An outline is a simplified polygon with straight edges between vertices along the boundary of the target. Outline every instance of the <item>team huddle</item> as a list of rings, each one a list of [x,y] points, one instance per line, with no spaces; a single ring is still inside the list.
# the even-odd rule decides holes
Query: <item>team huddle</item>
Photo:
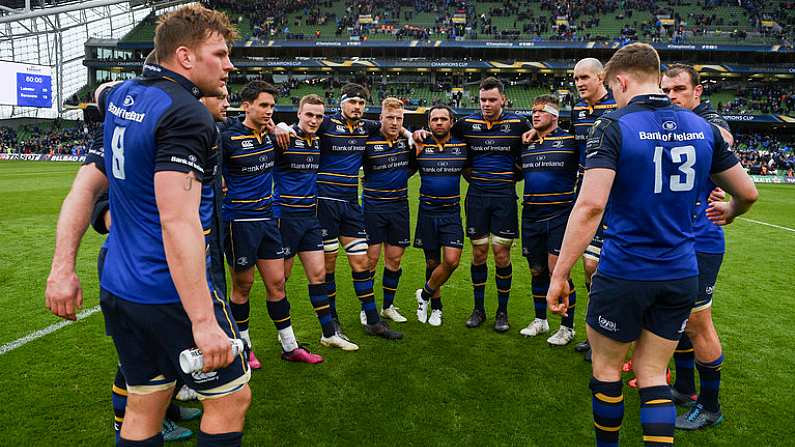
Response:
[[[718,393],[723,355],[711,318],[712,294],[725,247],[721,227],[749,209],[758,194],[731,151],[732,136],[725,121],[700,100],[701,86],[695,69],[677,63],[661,74],[659,55],[647,44],[631,44],[617,51],[604,67],[597,59],[582,59],[574,67],[574,81],[581,99],[572,111],[570,132],[558,126],[561,104],[554,94],[535,98],[531,119],[507,111],[503,84],[497,78],[484,78],[479,87],[480,112],[457,119],[452,108],[434,104],[426,113],[426,128],[410,132],[403,126],[404,104],[396,98],[383,99],[379,121],[363,119],[370,92],[358,83],[342,86],[337,113],[327,114],[325,100],[314,94],[300,99],[296,124],[273,123],[278,90],[264,81],[252,81],[239,92],[244,115],[226,119],[228,73],[233,70],[227,45],[236,35],[224,14],[193,5],[165,15],[157,27],[155,47],[138,79],[98,87],[95,100],[103,118],[102,137],[95,142],[64,203],[58,223],[56,248],[46,293],[47,305],[56,315],[73,320],[83,298],[74,268],[76,250],[88,224],[109,235],[100,254],[101,307],[120,359],[114,394],[119,446],[162,446],[166,432],[165,417],[172,422],[192,417],[170,403],[180,384],[204,404],[198,445],[237,446],[242,440],[245,415],[251,401],[250,370],[260,368],[249,332],[250,294],[257,272],[265,285],[268,315],[275,325],[284,360],[314,364],[325,360],[295,339],[285,287],[297,255],[305,271],[308,295],[321,329],[320,345],[351,352],[360,349],[343,330],[336,308],[336,264],[340,248],[348,260],[364,333],[393,341],[404,336],[384,321],[407,322],[394,301],[402,277],[401,260],[409,244],[423,251],[426,263],[425,282],[416,279],[416,321],[433,326],[443,325],[442,288],[460,264],[465,236],[473,246],[470,270],[474,306],[466,326],[473,329],[485,324],[489,251],[494,257],[497,299],[493,330],[506,333],[512,278],[511,248],[517,238],[531,274],[534,316],[519,334],[530,338],[550,332],[547,312],[561,315],[560,328],[546,339],[551,346],[566,346],[574,340],[575,284],[570,272],[581,257],[585,270],[587,339],[574,347],[593,363],[591,387],[596,446],[617,446],[624,412],[621,373],[630,352],[641,402],[640,416],[645,445],[673,445],[674,429],[698,429],[722,422]],[[192,348],[202,350],[203,370],[188,373],[180,368],[179,353]],[[408,180],[416,172],[420,181],[418,204],[409,203]],[[379,310],[373,285],[382,256],[382,302]],[[665,372],[672,355],[676,364],[676,382],[671,386]],[[462,220],[460,179],[468,182]],[[234,353],[229,339],[243,339],[244,351]],[[515,184],[523,182],[520,217]],[[416,226],[411,239],[410,215],[417,210]],[[701,390],[696,394],[694,369],[699,371]],[[677,418],[674,404],[689,407]],[[226,268],[233,278],[227,295]]]

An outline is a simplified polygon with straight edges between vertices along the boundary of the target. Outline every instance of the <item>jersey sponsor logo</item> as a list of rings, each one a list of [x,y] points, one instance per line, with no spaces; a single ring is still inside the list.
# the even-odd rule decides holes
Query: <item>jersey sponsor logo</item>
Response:
[[[347,132],[345,127],[341,125],[337,125],[336,128],[336,132],[341,133]]]
[[[667,120],[662,123],[662,125],[663,129],[670,132],[676,130],[678,126],[676,122],[675,121]]]
[[[302,140],[296,140],[295,142],[295,146],[300,148],[304,148],[305,146],[304,141]]]
[[[600,326],[601,327],[606,330],[612,332],[618,332],[617,324],[615,322],[605,319],[603,316],[599,315],[598,318],[598,322]]]
[[[203,168],[196,163],[196,157],[191,155],[193,160],[187,160],[183,158],[172,156],[170,159],[171,162],[185,165],[189,166],[194,169],[203,174],[205,172]]]
[[[481,131],[482,129],[481,125],[479,124],[473,124],[472,126],[472,130],[475,131]]]
[[[640,140],[648,140],[671,141],[705,140],[704,132],[690,132],[666,133],[657,131],[651,132],[639,131],[638,134]]]
[[[578,119],[584,119],[586,116],[586,111],[580,111],[578,114]]]
[[[493,145],[495,144],[495,140],[486,140],[485,143],[487,145]]]
[[[133,97],[131,95],[127,95],[124,100],[123,102],[123,106],[125,107],[129,107],[133,106],[135,102]]]
[[[352,145],[356,145],[357,141],[353,139],[349,140],[348,139],[348,144]]]
[[[193,378],[195,383],[204,383],[218,380],[218,372],[216,371],[204,372],[198,371],[191,374]]]
[[[241,146],[244,148],[251,148],[254,146],[253,141],[249,140],[244,140],[241,142]]]
[[[132,111],[125,110],[119,107],[112,102],[110,102],[108,106],[108,112],[122,119],[131,121],[135,121],[139,123],[143,122],[146,114]]]

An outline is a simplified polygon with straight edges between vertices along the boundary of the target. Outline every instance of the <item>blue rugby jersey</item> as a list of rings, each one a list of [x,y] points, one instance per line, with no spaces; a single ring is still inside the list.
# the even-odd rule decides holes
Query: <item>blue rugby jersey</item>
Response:
[[[269,135],[258,132],[245,126],[242,117],[236,120],[232,120],[221,134],[221,141],[223,148],[223,175],[228,189],[223,204],[223,217],[225,221],[242,219],[249,220],[259,220],[268,219],[273,216],[272,204],[273,198],[273,171],[276,155],[273,143]]]
[[[364,172],[362,179],[363,194],[362,194],[364,211],[370,213],[394,211],[396,205],[408,205],[408,180],[415,166],[415,153],[404,137],[393,141],[388,140],[380,133],[367,138],[363,164]]]
[[[524,179],[523,208],[523,219],[538,221],[549,219],[563,214],[572,208],[576,197],[575,193],[580,155],[574,136],[558,127],[544,138],[523,147],[521,155],[521,167]]]
[[[592,106],[582,99],[572,108],[571,117],[571,126],[570,130],[576,137],[580,155],[580,169],[584,169],[585,163],[586,143],[590,131],[595,121],[605,114],[617,109],[617,105],[613,97],[612,92],[608,91],[597,103]]]
[[[697,253],[721,254],[725,252],[725,239],[722,227],[711,222],[706,216],[706,210],[709,205],[708,198],[711,192],[716,186],[710,179],[705,183],[698,200],[694,233],[695,231],[695,248]],[[719,127],[730,130],[729,125],[722,116],[712,109],[708,103],[702,103],[692,111],[707,121]]]
[[[380,123],[376,121],[364,120],[350,121],[339,112],[333,115],[326,116],[318,131],[320,141],[321,157],[317,180],[319,198],[324,199],[337,200],[358,203],[358,193],[359,173],[362,163],[366,140],[371,135],[378,133],[380,129]]]
[[[122,299],[143,304],[164,304],[180,302],[170,274],[164,250],[161,226],[154,190],[154,174],[161,171],[193,172],[201,181],[210,176],[212,168],[208,166],[209,150],[215,145],[217,132],[211,113],[197,100],[201,91],[187,79],[160,66],[146,65],[142,77],[127,81],[113,88],[106,101],[103,145],[109,156],[105,158],[105,169],[108,174],[110,206],[114,222],[107,243],[108,250],[101,282],[102,287]]]
[[[468,145],[468,154],[471,159],[471,166],[472,170],[469,188],[469,193],[480,196],[491,197],[515,197],[515,167],[520,154],[522,143],[521,138],[522,134],[530,129],[526,118],[509,112],[503,111],[499,118],[493,121],[485,120],[480,112],[458,120],[453,127],[453,135],[465,141]]]
[[[432,136],[428,136],[423,142],[417,156],[417,164],[421,179],[419,198],[419,209],[425,212],[450,213],[460,214],[460,180],[462,172],[468,165],[468,156],[467,145],[464,141],[451,136],[446,142],[439,142]]]
[[[673,280],[696,276],[698,272],[694,246],[695,204],[710,174],[724,171],[738,162],[716,127],[690,111],[672,105],[667,97],[662,95],[639,95],[632,99],[627,107],[602,117],[595,122],[587,142],[586,169],[603,168],[615,170],[615,178],[604,215],[605,242],[602,249],[599,271],[607,275],[628,280]]]
[[[316,215],[317,203],[317,176],[320,160],[320,152],[319,137],[307,135],[298,125],[293,125],[297,136],[291,136],[289,147],[285,150],[278,153],[276,166],[274,171],[275,187],[275,202],[281,216],[297,216]]]

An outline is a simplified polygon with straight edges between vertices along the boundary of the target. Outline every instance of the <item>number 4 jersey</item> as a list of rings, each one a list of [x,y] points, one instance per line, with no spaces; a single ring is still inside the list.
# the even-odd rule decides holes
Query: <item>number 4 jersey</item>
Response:
[[[716,127],[690,111],[672,105],[667,97],[662,95],[641,95],[634,97],[626,107],[604,116],[595,122],[586,144],[586,169],[602,168],[615,170],[615,177],[604,216],[605,236],[599,271],[609,276],[629,280],[674,280],[698,275],[694,246],[693,226],[699,192],[711,174],[726,171],[738,162]]]
[[[183,77],[158,66],[147,65],[141,78],[127,81],[115,87],[105,101],[106,110],[104,124],[105,170],[108,174],[112,229],[107,241],[108,251],[101,284],[104,289],[125,300],[145,304],[163,304],[180,302],[170,274],[164,250],[160,218],[155,196],[154,177],[158,171],[192,172],[200,182],[206,176],[212,179],[211,154],[217,147],[217,129],[209,112],[198,100],[200,89]],[[190,180],[184,187],[202,188]]]

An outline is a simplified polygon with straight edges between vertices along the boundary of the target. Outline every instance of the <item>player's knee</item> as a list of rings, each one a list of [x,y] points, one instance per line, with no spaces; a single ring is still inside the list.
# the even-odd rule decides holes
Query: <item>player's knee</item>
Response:
[[[504,267],[510,264],[510,250],[503,246],[498,247],[497,245],[494,245],[494,259],[496,267]]]
[[[704,333],[710,329],[712,324],[711,315],[705,311],[700,311],[698,312],[692,312],[689,317],[685,331],[690,338],[692,339]]]
[[[389,270],[396,271],[400,268],[401,264],[401,256],[397,256],[394,255],[390,256],[385,256],[384,263],[385,265]]]
[[[473,264],[478,265],[482,264],[486,262],[488,258],[488,245],[473,245]]]
[[[274,298],[276,299],[280,299],[284,296],[285,284],[285,280],[284,276],[280,276],[266,279],[265,283],[268,299]]]
[[[549,274],[546,268],[543,266],[539,264],[533,263],[531,261],[530,266],[531,274],[534,279],[538,278],[542,278],[544,276],[548,276]]]
[[[445,269],[451,272],[457,269],[459,265],[460,260],[460,256],[446,255],[444,259],[444,263]]]

